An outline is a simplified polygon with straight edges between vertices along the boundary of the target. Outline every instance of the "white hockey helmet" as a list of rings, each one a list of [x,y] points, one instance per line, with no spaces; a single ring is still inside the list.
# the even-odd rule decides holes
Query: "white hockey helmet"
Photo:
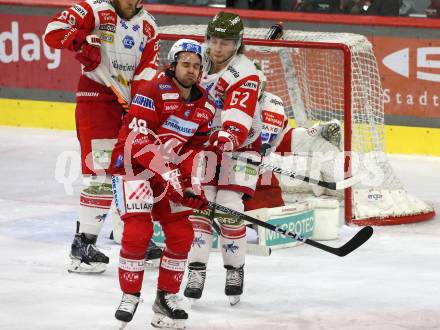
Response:
[[[203,58],[202,53],[202,47],[200,43],[194,40],[190,39],[179,39],[174,43],[169,52],[167,58],[169,63],[173,63],[177,61],[177,55],[181,52],[191,52],[196,54],[199,55],[201,62]]]

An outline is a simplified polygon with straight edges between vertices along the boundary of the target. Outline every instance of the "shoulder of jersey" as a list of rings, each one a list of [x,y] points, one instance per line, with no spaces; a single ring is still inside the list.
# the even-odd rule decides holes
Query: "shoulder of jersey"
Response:
[[[150,14],[149,12],[144,9],[142,12],[142,16],[145,20],[145,18],[149,20],[155,24],[157,24],[155,17]]]
[[[92,9],[96,10],[109,9],[114,10],[111,0],[87,0],[86,2],[90,5]]]
[[[284,114],[284,107],[282,99],[278,96],[272,93],[268,92],[265,91],[264,94],[262,107],[264,108],[267,107],[279,113]]]
[[[235,81],[243,80],[242,79],[252,75],[257,75],[257,72],[254,63],[244,55],[240,54],[233,60],[227,68],[225,74],[225,78],[232,83]]]

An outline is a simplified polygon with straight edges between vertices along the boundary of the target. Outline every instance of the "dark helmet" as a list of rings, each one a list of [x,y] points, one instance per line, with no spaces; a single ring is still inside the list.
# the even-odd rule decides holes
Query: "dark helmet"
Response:
[[[215,37],[223,39],[233,39],[238,41],[241,43],[244,31],[244,26],[242,21],[239,15],[222,11],[217,14],[208,24],[207,31],[206,35],[208,40],[211,37]]]

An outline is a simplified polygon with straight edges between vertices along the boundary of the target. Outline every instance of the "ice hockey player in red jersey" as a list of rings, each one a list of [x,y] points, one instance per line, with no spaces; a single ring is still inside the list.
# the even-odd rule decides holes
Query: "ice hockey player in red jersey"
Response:
[[[112,155],[112,173],[119,174],[113,176],[112,181],[116,206],[124,223],[121,245],[119,267],[119,282],[123,293],[122,300],[115,315],[118,320],[125,322],[131,321],[139,303],[144,271],[146,250],[153,233],[152,218],[160,222],[165,235],[166,247],[162,255],[159,272],[156,298],[153,306],[154,316],[151,325],[161,328],[183,329],[188,315],[179,304],[178,293],[186,265],[187,257],[194,237],[192,225],[188,217],[193,209],[206,209],[207,201],[202,192],[196,185],[198,159],[203,151],[204,144],[208,141],[215,110],[214,105],[209,101],[206,91],[197,84],[201,70],[202,51],[200,43],[187,39],[180,39],[173,45],[168,55],[170,67],[157,75],[154,79],[141,85],[134,96],[128,112],[124,118],[117,143]],[[189,192],[196,195],[187,195],[182,192]]]
[[[209,150],[216,152],[218,156],[216,164],[208,161],[207,169],[217,168],[216,173],[206,173],[204,187],[206,197],[210,200],[238,211],[243,212],[243,198],[253,195],[258,177],[257,167],[232,159],[231,155],[232,151],[241,158],[250,158],[256,161],[260,160],[259,148],[249,148],[250,145],[260,138],[261,123],[257,105],[259,81],[255,66],[244,54],[243,36],[244,28],[240,16],[226,12],[219,12],[209,23],[207,28],[205,58],[201,83],[214,100],[217,109],[213,124]],[[206,275],[206,267],[212,242],[212,223],[214,216],[219,221],[221,229],[220,243],[226,275],[225,293],[228,297],[232,306],[238,302],[243,291],[244,270],[246,247],[246,232],[244,222],[227,214],[209,210],[195,213],[191,218],[195,232],[195,236],[189,259],[188,281],[184,294],[188,298],[197,299],[201,297]]]
[[[110,88],[106,86],[110,83],[118,93],[121,100],[129,101],[139,81],[151,79],[156,73],[159,47],[157,33],[157,26],[153,17],[143,9],[140,0],[87,0],[74,5],[58,14],[48,23],[44,38],[46,43],[51,47],[75,52],[75,57],[82,65],[82,74],[79,81],[76,96],[76,128],[81,151],[82,173],[89,178],[90,184],[80,193],[80,206],[79,227],[73,242],[70,255],[71,263],[68,270],[72,272],[103,272],[110,259],[94,246],[112,202],[111,182],[107,171],[112,150],[117,138],[124,110],[117,98]]]

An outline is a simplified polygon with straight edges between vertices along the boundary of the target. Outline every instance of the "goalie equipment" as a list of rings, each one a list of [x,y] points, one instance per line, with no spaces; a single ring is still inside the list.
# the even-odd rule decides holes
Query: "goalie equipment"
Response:
[[[70,259],[71,257],[71,263],[68,269],[68,272],[83,273],[100,273],[105,272],[106,266],[109,262],[109,258],[97,249],[96,245],[97,235],[90,235],[83,233],[77,233],[74,238],[71,248]]]
[[[321,132],[321,136],[328,141],[337,147],[340,148],[341,136],[341,125],[339,121],[337,120],[333,120],[328,122],[322,123],[320,124],[322,128]]]
[[[115,318],[123,323],[122,324],[121,328],[123,329],[125,327],[126,323],[130,322],[132,320],[137,308],[139,303],[143,301],[141,300],[140,296],[140,293],[135,294],[131,294],[123,293],[121,301],[119,306],[116,312],[115,313]]]
[[[188,314],[183,309],[180,305],[180,298],[175,294],[169,293],[158,289],[157,293],[156,298],[152,307],[154,314],[151,324],[155,327],[159,328],[172,329],[185,329],[185,322],[188,318]]]
[[[188,269],[188,281],[184,292],[184,296],[188,298],[194,302],[195,299],[200,299],[202,295],[204,287],[206,276],[206,264],[199,262],[194,262],[189,264]]]
[[[235,268],[234,267],[225,265],[225,267],[227,270],[226,276],[225,291],[225,295],[229,296],[229,300],[231,305],[232,306],[236,305],[240,300],[240,296],[243,292],[244,278],[244,270],[242,266]]]

